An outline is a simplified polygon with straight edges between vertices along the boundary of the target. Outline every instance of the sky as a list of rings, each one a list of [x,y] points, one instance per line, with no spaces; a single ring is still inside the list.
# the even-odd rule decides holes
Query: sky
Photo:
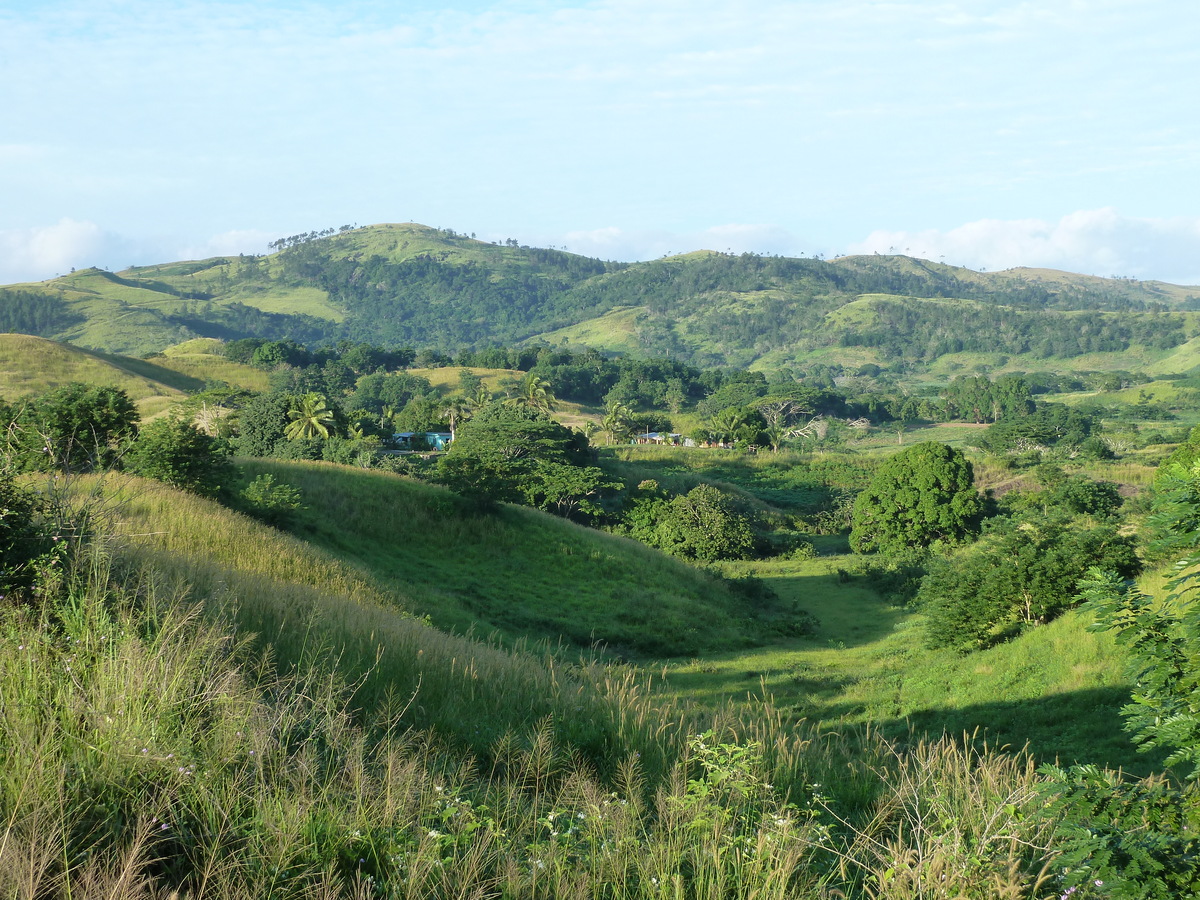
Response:
[[[93,264],[109,268],[235,253],[265,253],[277,237],[345,225],[408,221],[627,262],[701,249],[803,256],[897,252],[990,271],[1021,265],[1200,285],[1200,7],[1192,0],[746,0],[404,0],[225,3],[181,0],[0,0],[0,284],[41,279]]]

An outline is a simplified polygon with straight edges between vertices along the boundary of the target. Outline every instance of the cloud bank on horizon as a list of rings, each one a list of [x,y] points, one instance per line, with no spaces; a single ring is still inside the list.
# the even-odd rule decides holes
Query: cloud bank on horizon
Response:
[[[753,5],[720,0],[346,0],[40,0],[0,0],[0,73],[8,86],[0,135],[0,283],[37,280],[90,264],[111,268],[217,254],[262,252],[275,237],[352,222],[410,221],[629,261],[703,248],[798,255],[897,251],[989,270],[1024,265],[1200,283],[1196,172],[1200,166],[1200,122],[1179,105],[1200,88],[1200,55],[1185,24],[1198,16],[1191,0],[937,0],[761,0]]]
[[[786,256],[833,256],[853,254],[901,254],[982,271],[996,271],[1017,267],[1048,268],[1107,277],[1126,277],[1200,286],[1200,218],[1141,219],[1122,216],[1110,208],[1072,213],[1053,223],[1039,220],[979,220],[945,231],[876,231],[842,248],[804,247],[795,235],[779,225],[722,225],[688,233],[627,230],[611,227],[543,236],[536,243],[599,258],[624,261],[646,260],[703,249],[737,253],[747,252]],[[76,268],[95,264],[114,271],[130,265],[227,255],[262,253],[277,235],[256,231],[230,231],[199,243],[183,245],[160,241],[144,245],[104,231],[94,223],[64,219],[54,225],[21,231],[0,231],[0,284],[43,280]],[[499,236],[479,235],[484,240],[500,240]]]

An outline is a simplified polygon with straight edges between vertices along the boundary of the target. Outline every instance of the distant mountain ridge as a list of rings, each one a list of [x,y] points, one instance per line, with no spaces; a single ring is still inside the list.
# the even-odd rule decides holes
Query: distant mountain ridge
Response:
[[[949,354],[991,352],[1040,359],[1068,359],[1083,354],[1136,352],[1143,362],[1167,355],[1200,334],[1200,288],[1025,268],[987,273],[904,256],[853,256],[828,260],[700,251],[641,263],[610,262],[552,249],[488,243],[457,233],[409,223],[346,228],[284,238],[269,255],[226,257],[135,267],[116,273],[90,268],[39,283],[0,287],[0,330],[29,333],[109,352],[144,356],[193,338],[289,337],[310,344],[347,339],[447,349],[538,342],[585,344],[609,351],[672,357],[701,366],[801,366],[835,355],[866,361],[926,366]]]

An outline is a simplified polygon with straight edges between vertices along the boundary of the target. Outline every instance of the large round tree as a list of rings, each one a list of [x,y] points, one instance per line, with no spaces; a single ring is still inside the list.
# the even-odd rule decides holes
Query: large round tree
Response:
[[[959,539],[977,526],[983,503],[974,487],[972,466],[960,451],[938,442],[925,442],[911,447],[889,458],[878,470],[868,486],[855,500],[852,516],[851,547],[857,552],[892,552],[911,547],[924,547],[940,539]]]

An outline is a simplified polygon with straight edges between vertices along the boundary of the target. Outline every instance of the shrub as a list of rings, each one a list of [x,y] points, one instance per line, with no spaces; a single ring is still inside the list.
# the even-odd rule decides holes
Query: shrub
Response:
[[[46,471],[57,469],[67,472],[86,472],[111,466],[124,446],[133,438],[137,431],[138,413],[128,395],[118,388],[90,386],[82,383],[71,383],[31,400],[12,414],[7,441],[9,454],[20,471]]]
[[[728,497],[711,485],[701,484],[684,495],[673,498],[664,510],[665,515],[656,525],[655,544],[670,553],[688,559],[707,561],[748,558],[754,553],[754,532],[749,519],[735,511]]]
[[[933,566],[922,582],[917,597],[927,613],[926,640],[931,648],[950,647],[965,651],[982,647],[1003,636],[1004,629],[1049,621],[1080,600],[1079,584],[1090,566],[1099,566],[1119,572],[1122,577],[1132,577],[1141,570],[1132,537],[1120,535],[1111,524],[1088,529],[1070,521],[1022,525]]]
[[[144,427],[122,460],[125,470],[141,476],[151,478],[206,496],[214,496],[222,486],[230,468],[224,445],[189,423],[178,419],[159,419]]]
[[[239,493],[244,511],[268,524],[276,526],[283,524],[293,512],[301,508],[301,493],[294,485],[283,482],[276,483],[273,474],[261,474]]]
[[[20,590],[28,588],[32,581],[35,561],[50,550],[54,540],[39,521],[44,504],[34,491],[16,483],[10,472],[0,472],[0,562],[0,597],[15,589]]]

